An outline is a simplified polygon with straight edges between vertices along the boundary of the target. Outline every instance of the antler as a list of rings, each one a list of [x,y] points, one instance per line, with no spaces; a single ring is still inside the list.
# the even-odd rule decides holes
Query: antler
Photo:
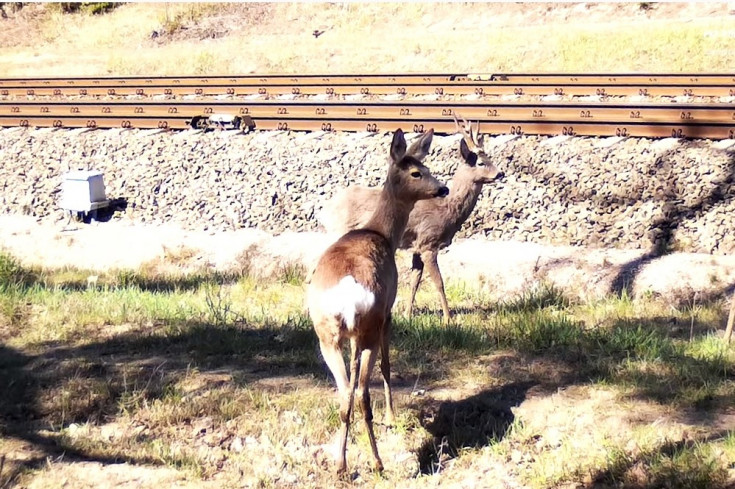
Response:
[[[467,121],[460,115],[453,111],[452,115],[455,122],[456,132],[462,134],[470,149],[477,150],[482,148],[482,144],[480,140],[479,129],[479,121],[477,122],[477,126],[474,130],[472,123]],[[462,124],[458,121],[457,117],[462,120]]]

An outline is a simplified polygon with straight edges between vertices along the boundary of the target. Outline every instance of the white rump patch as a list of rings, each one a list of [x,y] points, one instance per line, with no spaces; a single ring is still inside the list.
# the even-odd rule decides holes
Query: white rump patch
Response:
[[[367,312],[373,305],[375,301],[374,294],[356,281],[353,276],[349,275],[342,278],[337,285],[320,293],[321,297],[320,300],[322,306],[322,310],[326,313],[342,317],[348,330],[352,330],[354,328],[357,315]]]

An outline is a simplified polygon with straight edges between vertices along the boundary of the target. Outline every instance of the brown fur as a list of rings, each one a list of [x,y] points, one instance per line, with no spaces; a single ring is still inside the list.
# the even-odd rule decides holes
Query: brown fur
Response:
[[[429,131],[407,151],[402,131],[398,130],[395,134],[391,146],[391,161],[385,183],[376,202],[375,211],[363,228],[346,233],[323,253],[311,277],[307,295],[308,308],[319,340],[322,353],[337,382],[340,399],[340,417],[341,421],[338,472],[343,473],[346,469],[346,440],[356,391],[360,402],[377,470],[383,470],[383,465],[378,453],[373,428],[368,382],[379,351],[386,399],[386,421],[392,424],[394,417],[390,382],[389,339],[391,312],[397,289],[397,270],[395,262],[395,252],[415,202],[446,194],[447,189],[431,175],[429,171],[420,161],[428,151],[434,131]],[[354,315],[354,324],[345,316],[340,304],[326,304],[325,295],[340,284],[342,279],[351,276],[360,288],[374,295],[374,300],[367,308]],[[341,347],[348,339],[351,346],[349,378],[342,358]],[[330,301],[341,300],[339,296],[328,296]]]

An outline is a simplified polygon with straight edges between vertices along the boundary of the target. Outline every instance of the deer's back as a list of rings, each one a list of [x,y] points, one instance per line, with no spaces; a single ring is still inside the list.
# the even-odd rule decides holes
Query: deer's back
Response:
[[[397,284],[397,271],[394,254],[387,238],[374,231],[361,229],[348,232],[326,250],[319,261],[310,280],[310,292],[317,292],[332,289],[347,277],[351,277],[358,284],[374,294],[376,307],[387,314],[392,306],[395,299]]]
[[[359,186],[351,186],[341,191],[328,201],[319,216],[319,221],[327,232],[342,235],[352,230],[364,227],[373,215],[381,192],[381,188],[375,188]]]

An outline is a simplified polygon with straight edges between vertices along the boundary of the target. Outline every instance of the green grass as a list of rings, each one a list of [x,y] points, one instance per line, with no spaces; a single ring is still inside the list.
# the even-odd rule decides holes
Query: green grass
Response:
[[[722,444],[721,439],[710,443],[695,440],[687,442],[666,442],[642,453],[633,458],[622,450],[616,450],[613,457],[608,462],[608,468],[596,477],[596,482],[619,484],[626,487],[710,488],[715,487],[725,487],[728,481],[727,470],[717,452],[717,446]]]
[[[27,270],[5,254],[0,256],[4,278],[0,290],[0,428],[7,437],[38,441],[37,425],[45,426],[52,445],[83,458],[105,457],[137,464],[162,464],[205,479],[216,474],[279,486],[275,459],[290,480],[319,485],[328,482],[332,463],[312,448],[329,442],[339,423],[332,381],[319,355],[317,341],[303,307],[303,269],[286,266],[269,282],[242,275],[157,275],[151,270],[100,273],[96,286],[87,286],[87,270]],[[722,487],[735,458],[733,433],[716,433],[709,423],[735,402],[735,352],[713,334],[725,312],[721,302],[676,310],[650,299],[610,298],[594,303],[574,303],[553,287],[541,287],[496,304],[479,291],[466,288],[454,298],[464,312],[449,326],[442,326],[439,316],[426,307],[411,321],[397,313],[390,347],[397,390],[398,425],[393,432],[379,431],[380,450],[410,453],[416,468],[404,463],[375,482],[378,486],[402,485],[419,473],[432,477],[458,477],[478,464],[504,464],[518,455],[526,462],[524,483],[537,488],[592,478],[612,484],[643,478],[647,487]],[[595,432],[590,447],[573,431],[559,438],[559,445],[538,445],[539,433],[551,429],[541,411],[539,419],[519,418],[513,411],[527,400],[530,388],[549,392],[611,392],[614,400],[602,406],[619,417],[634,405],[656,406],[664,412],[689,413],[696,434],[688,437],[675,425],[667,426],[665,441],[638,433]],[[356,423],[350,443],[354,466],[367,465],[368,446],[362,423]],[[274,454],[260,459],[242,477],[233,464],[252,451]],[[380,388],[371,392],[379,420],[384,406]],[[27,469],[24,478],[39,476],[39,471],[15,460],[11,465]],[[104,430],[109,422],[121,426],[112,441]],[[432,395],[437,388],[455,393],[449,398]],[[402,440],[386,446],[380,441],[389,435]],[[420,387],[427,393],[414,398],[409,392]]]

